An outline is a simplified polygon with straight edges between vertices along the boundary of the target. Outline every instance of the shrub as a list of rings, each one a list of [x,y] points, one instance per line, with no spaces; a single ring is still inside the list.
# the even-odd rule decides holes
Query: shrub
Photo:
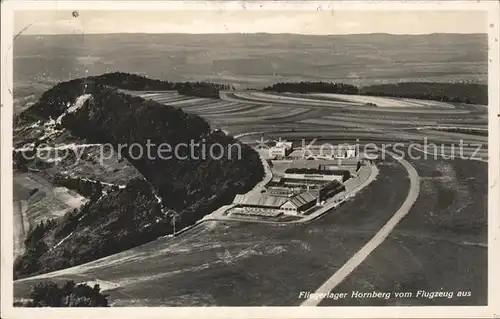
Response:
[[[80,284],[76,285],[74,281],[68,281],[61,287],[55,283],[50,281],[39,283],[33,287],[30,293],[31,303],[27,303],[26,306],[37,307],[108,307],[107,295],[103,295],[100,291],[100,287],[96,284],[93,288],[85,284]]]

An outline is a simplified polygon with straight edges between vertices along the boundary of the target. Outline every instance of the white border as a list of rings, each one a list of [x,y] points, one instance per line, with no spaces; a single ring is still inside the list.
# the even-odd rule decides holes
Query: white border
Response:
[[[402,318],[471,318],[500,317],[499,271],[500,249],[498,237],[500,233],[499,198],[500,177],[499,164],[500,155],[499,140],[500,135],[499,68],[499,17],[500,7],[497,1],[424,2],[408,3],[391,1],[383,2],[347,1],[273,2],[255,2],[191,1],[187,2],[177,1],[59,1],[15,1],[2,2],[1,19],[1,83],[2,87],[1,102],[1,166],[1,222],[2,228],[1,271],[1,318],[20,318],[41,317],[45,318],[134,317],[163,318],[167,317],[188,318],[200,317],[205,318],[328,318],[336,317],[351,318],[395,317]],[[17,10],[156,10],[295,10],[303,10],[314,11],[319,10],[375,10],[379,11],[400,10],[488,10],[489,76],[489,139],[488,250],[488,292],[489,306],[467,307],[435,306],[391,307],[214,307],[130,308],[89,309],[49,308],[30,309],[13,307],[12,260],[13,251],[12,238],[12,153],[12,111],[13,99],[6,86],[6,82],[12,83],[12,49],[13,12]]]

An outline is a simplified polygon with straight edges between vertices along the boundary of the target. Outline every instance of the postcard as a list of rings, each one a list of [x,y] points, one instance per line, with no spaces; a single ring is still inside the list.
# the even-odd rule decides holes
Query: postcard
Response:
[[[2,5],[1,212],[2,238],[2,318],[144,317],[149,318],[462,318],[499,316],[499,190],[499,4],[495,1],[394,2],[332,1],[295,2],[279,1],[4,1]]]

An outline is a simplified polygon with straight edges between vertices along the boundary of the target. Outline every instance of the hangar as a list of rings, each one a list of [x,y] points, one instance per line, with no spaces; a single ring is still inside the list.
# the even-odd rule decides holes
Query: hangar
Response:
[[[255,211],[277,210],[286,214],[291,214],[295,215],[312,207],[317,203],[319,198],[311,192],[303,192],[290,196],[282,196],[263,193],[237,194],[233,202],[238,207],[252,209]]]

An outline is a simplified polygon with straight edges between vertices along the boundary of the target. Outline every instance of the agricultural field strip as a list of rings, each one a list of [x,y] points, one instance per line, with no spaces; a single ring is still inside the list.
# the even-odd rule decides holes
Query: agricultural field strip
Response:
[[[123,92],[122,90],[123,93],[149,100],[151,100],[164,104],[171,102],[187,100],[193,99],[196,97],[184,96],[179,94],[175,92],[176,93],[154,93],[144,94],[143,95],[141,91],[133,91]]]
[[[378,125],[371,123],[365,124],[367,123],[352,121],[354,122],[348,121],[339,121],[328,119],[324,119],[320,118],[318,119],[308,119],[297,121],[300,123],[321,125],[337,127],[354,127],[363,128],[368,130],[372,130],[383,131],[387,130],[386,126]]]
[[[463,125],[442,124],[435,122],[425,121],[417,119],[411,120],[400,120],[382,119],[370,117],[358,116],[323,116],[322,119],[328,119],[333,121],[331,124],[338,123],[338,120],[347,121],[354,123],[356,122],[363,123],[383,124],[396,125],[409,125],[408,127],[398,128],[401,129],[415,129],[423,131],[425,129],[432,131],[427,131],[426,130],[427,134],[432,134],[442,128],[443,129],[449,128],[480,130],[487,130],[487,127],[475,127]],[[467,133],[453,132],[447,132],[450,133],[465,134]]]
[[[475,135],[471,134],[451,132],[439,130],[416,130],[422,137],[437,137],[445,139],[447,138],[455,140],[458,144],[462,139],[464,143],[471,142],[475,142],[487,144],[488,142],[488,137],[486,136]]]
[[[470,157],[469,158],[468,160],[473,160],[487,163],[488,161],[488,154],[487,150],[484,150],[480,152],[476,153],[476,149],[470,150],[472,149],[467,149],[470,151],[463,154]],[[428,155],[430,155],[434,158],[443,158],[450,155],[449,153],[447,154],[443,154],[439,155],[434,152],[430,152],[421,148],[415,148],[416,150]]]
[[[474,125],[482,126],[487,128],[488,126],[488,120],[486,119],[447,119],[445,120],[439,119],[438,122],[440,126],[445,125],[454,125],[458,126],[459,125],[463,125],[467,126]]]
[[[160,98],[165,97],[171,97],[175,95],[171,93],[166,94],[158,93],[153,93],[141,94],[136,92],[135,95],[139,96],[139,97],[147,99],[151,99],[156,97]]]
[[[486,143],[488,138],[472,135],[459,135],[461,136],[447,134],[448,132],[435,131],[422,133],[421,131],[414,132],[408,131],[399,131],[381,126],[367,125],[363,126],[358,123],[348,123],[350,122],[335,123],[319,119],[312,119],[310,120],[302,120],[301,123],[319,125],[343,127],[348,128],[352,127],[364,129],[369,132],[361,132],[357,133],[348,131],[343,133],[343,137],[348,138],[358,138],[356,139],[365,138],[369,134],[373,136],[378,135],[387,136],[388,133],[392,133],[392,140],[396,141],[405,140],[415,140],[424,142],[424,138],[428,138],[428,142],[459,143],[461,138],[465,144],[474,143]],[[315,137],[322,137],[327,136],[328,133],[323,131],[318,128]],[[296,132],[298,136],[305,133]],[[335,134],[335,132],[329,132],[329,134]],[[391,140],[391,138],[386,138],[386,140]]]
[[[220,102],[222,101],[218,100],[210,100],[208,99],[204,101],[197,101],[191,100],[181,101],[184,103],[176,103],[178,102],[170,103],[164,103],[164,105],[166,105],[175,107],[180,108],[184,110],[200,108],[219,107],[224,107],[226,104]]]
[[[442,114],[449,115],[457,115],[459,114],[463,115],[467,115],[471,112],[467,110],[447,109],[432,109],[410,108],[387,107],[387,108],[382,107],[360,106],[353,106],[348,108],[349,110],[356,111],[361,111],[378,113],[380,112],[393,113],[395,114],[402,113],[425,114],[430,116],[433,115],[438,115]]]
[[[369,242],[365,245],[314,292],[317,294],[326,294],[330,292],[360,265],[389,235],[400,221],[409,213],[411,208],[417,199],[419,194],[420,184],[420,179],[417,171],[410,163],[393,153],[385,151],[405,167],[409,175],[410,181],[410,189],[407,197],[401,206],[389,220],[374,236]],[[302,303],[301,306],[316,306],[323,300],[320,298],[316,298],[310,297]]]
[[[266,117],[266,120],[288,119],[298,116],[303,115],[312,111],[309,109],[303,109],[295,108],[295,109],[287,111],[288,110],[285,110],[281,113],[268,117]]]
[[[224,117],[228,117],[249,116],[254,116],[260,117],[280,113],[280,110],[276,110],[276,109],[269,106],[261,106],[256,108],[246,108],[241,111],[239,110],[233,110],[222,112],[217,112],[205,113],[201,116],[214,117],[220,116]]]
[[[118,89],[118,91],[126,94],[135,95],[144,94],[142,95],[153,94],[177,94],[179,93],[175,90],[155,90],[151,91],[147,90],[142,91],[123,89]]]
[[[242,105],[233,105],[229,107],[223,108],[219,108],[215,110],[210,110],[209,114],[215,115],[229,113],[233,113],[233,112],[237,113],[249,111],[262,109],[266,109],[270,108],[270,106],[254,104],[244,104]]]
[[[178,107],[186,106],[191,104],[204,103],[205,103],[210,100],[209,99],[203,98],[188,98],[190,99],[176,101],[170,102],[172,101],[166,102],[162,102],[162,104],[166,104],[166,105]]]
[[[183,111],[184,110],[188,112],[193,112],[206,110],[206,111],[210,112],[213,110],[217,111],[219,109],[223,109],[237,105],[243,105],[243,103],[226,101],[221,101],[216,103],[210,104],[201,104],[190,106],[183,107]]]
[[[450,108],[456,108],[452,105],[444,102],[438,101],[422,100],[406,98],[397,98],[397,99],[416,104],[419,104],[423,106],[431,107]]]
[[[227,95],[224,99],[233,101],[237,101],[251,103],[257,103],[272,104],[281,106],[294,107],[300,107],[307,106],[313,108],[321,108],[330,107],[335,108],[335,107],[340,109],[345,107],[345,103],[340,103],[337,105],[330,103],[329,105],[319,104],[318,103],[314,104],[314,102],[300,103],[295,102],[293,103],[288,103],[284,101],[280,101],[276,99],[259,99],[252,97],[236,96],[237,94],[233,92],[233,96]]]
[[[250,117],[246,116],[241,118],[236,117],[232,118],[226,117],[218,117],[216,116],[212,118],[208,117],[206,118],[210,120],[210,122],[211,122],[217,125],[221,125],[242,124],[246,124],[249,122],[253,122],[253,123],[266,120],[268,118]]]
[[[345,120],[353,122],[371,123],[376,124],[391,124],[395,125],[400,124],[404,124],[412,126],[415,125],[437,125],[437,121],[421,121],[418,119],[407,119],[409,120],[401,119],[397,120],[387,119],[381,119],[368,116],[330,116],[326,115],[328,116],[323,116],[324,119],[339,120]]]
[[[258,104],[269,105],[271,104],[275,106],[279,106],[291,108],[298,107],[307,107],[311,109],[323,109],[328,108],[328,106],[320,105],[312,105],[309,103],[305,103],[300,104],[296,103],[293,104],[289,103],[285,103],[277,101],[264,101],[253,99],[244,98],[240,97],[236,97],[232,96],[233,93],[229,94],[220,97],[224,100],[236,102],[247,103]],[[343,105],[337,108],[339,109],[343,109],[345,104],[342,104]]]
[[[291,103],[285,103],[284,101],[280,101],[276,99],[269,100],[256,98],[251,96],[250,93],[233,93],[234,98],[228,95],[227,100],[267,103],[272,103],[274,104],[279,103],[283,105],[295,106],[318,107],[324,108],[329,106],[333,108],[343,109],[347,109],[355,111],[376,112],[374,113],[384,112],[397,114],[402,113],[436,114],[448,114],[452,115],[463,114],[470,114],[470,110],[464,110],[445,108],[441,109],[420,107],[414,107],[408,106],[406,107],[402,106],[400,101],[395,100],[394,105],[399,101],[400,104],[389,107],[384,107],[366,106],[363,104],[357,104],[347,105],[342,102],[335,104],[332,103],[319,105],[317,103],[313,103],[306,101]]]
[[[143,98],[152,100],[162,104],[166,104],[176,102],[184,101],[188,101],[193,99],[193,97],[184,96],[166,97],[162,96],[164,97],[152,97],[146,98],[148,97],[143,97]]]
[[[325,101],[334,102],[339,102],[346,103],[344,100],[328,96],[328,93],[295,93],[285,92],[281,93],[275,92],[266,92],[266,93],[271,95],[286,96],[309,99]],[[357,103],[353,103],[347,102],[349,104],[359,104]]]
[[[244,96],[251,98],[256,98],[260,100],[264,100],[284,102],[286,103],[290,102],[295,103],[314,103],[323,106],[328,106],[351,105],[357,105],[361,103],[354,103],[352,102],[339,100],[339,101],[328,100],[324,100],[311,98],[307,98],[302,96],[298,97],[294,97],[289,95],[270,94],[258,92],[252,92],[247,94]]]
[[[373,103],[380,107],[410,107],[425,108],[426,106],[420,103],[416,103],[413,101],[409,101],[394,99],[386,97],[373,96],[357,95],[341,94],[337,94],[331,93],[330,96],[336,98],[350,102],[364,104],[369,103]]]
[[[203,116],[216,116],[233,117],[237,117],[243,115],[253,116],[254,115],[261,118],[266,118],[270,116],[280,118],[284,116],[292,116],[302,114],[310,110],[306,109],[295,109],[291,111],[287,112],[287,109],[282,107],[268,106],[259,106],[256,108],[247,108],[240,110],[234,110],[223,112],[216,112],[204,113]]]
[[[270,95],[262,96],[256,95],[259,93],[234,93],[234,97],[241,98],[247,101],[257,101],[267,103],[278,103],[282,104],[298,106],[302,106],[305,104],[309,106],[324,107],[343,108],[347,106],[347,104],[343,102],[333,102],[317,100],[317,101],[301,99],[293,98],[286,98],[284,97],[280,99],[279,97]]]

